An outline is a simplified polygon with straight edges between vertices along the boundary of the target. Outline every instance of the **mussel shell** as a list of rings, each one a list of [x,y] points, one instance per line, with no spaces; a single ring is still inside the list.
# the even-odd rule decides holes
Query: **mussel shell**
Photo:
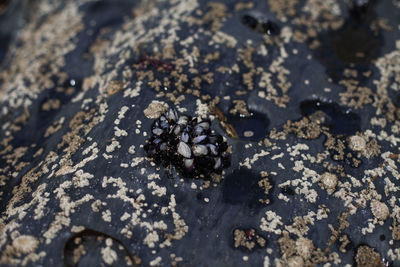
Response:
[[[158,136],[161,136],[159,135],[163,134],[164,130],[163,130],[159,128],[154,128],[152,131],[152,133]]]
[[[197,124],[197,125],[201,127],[205,130],[208,130],[210,127],[210,122],[208,121],[201,121],[201,122]]]
[[[159,149],[161,151],[166,151],[167,149],[167,144],[168,143],[164,142],[160,144]]]
[[[194,159],[192,158],[190,159],[185,159],[184,161],[184,165],[186,169],[186,170],[190,172],[194,170],[195,166],[194,163]]]
[[[176,135],[180,135],[179,134],[181,130],[181,127],[178,125],[177,125],[173,128],[174,129],[170,131],[174,131],[172,132]]]
[[[207,155],[208,154],[208,150],[206,146],[204,145],[194,145],[193,147],[192,145],[193,153],[196,157],[197,156]]]
[[[176,121],[178,117],[176,110],[175,110],[171,108],[168,113],[167,118],[168,116],[168,120],[172,121]]]
[[[182,125],[187,125],[188,121],[188,117],[184,115],[180,117],[179,118],[177,122],[177,124]]]
[[[214,156],[218,155],[218,151],[216,146],[213,144],[207,144],[207,146],[209,149],[212,155],[216,155]]]
[[[186,143],[190,142],[189,141],[189,134],[186,132],[182,132],[181,136],[181,140]]]
[[[201,126],[197,125],[196,125],[194,129],[194,136],[198,136],[202,134],[204,131],[204,130]]]
[[[181,155],[186,158],[190,158],[191,156],[191,150],[189,146],[184,142],[180,141],[177,148],[177,152]]]
[[[196,144],[206,141],[207,137],[207,135],[202,135],[198,136],[193,139],[193,143]]]
[[[215,160],[214,169],[218,169],[222,166],[222,162],[220,157],[219,157],[215,158]]]
[[[161,128],[164,129],[168,129],[170,125],[168,122],[169,121],[162,121],[160,124]]]

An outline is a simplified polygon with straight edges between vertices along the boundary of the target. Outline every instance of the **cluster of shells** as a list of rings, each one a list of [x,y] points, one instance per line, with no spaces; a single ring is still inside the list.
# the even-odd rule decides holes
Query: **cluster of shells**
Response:
[[[221,174],[223,169],[230,165],[230,159],[228,151],[227,153],[228,146],[223,137],[211,130],[211,125],[210,120],[193,117],[184,115],[178,116],[176,110],[171,109],[154,121],[152,128],[152,135],[147,141],[145,148],[148,156],[154,159],[155,162],[171,169],[175,169],[185,176],[208,178],[213,174]]]

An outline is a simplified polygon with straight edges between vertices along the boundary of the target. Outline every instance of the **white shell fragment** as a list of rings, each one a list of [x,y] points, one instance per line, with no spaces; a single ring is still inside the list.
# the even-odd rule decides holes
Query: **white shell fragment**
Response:
[[[177,151],[178,151],[179,154],[186,158],[190,158],[191,156],[191,150],[189,146],[185,143],[181,141],[182,142],[179,142]]]

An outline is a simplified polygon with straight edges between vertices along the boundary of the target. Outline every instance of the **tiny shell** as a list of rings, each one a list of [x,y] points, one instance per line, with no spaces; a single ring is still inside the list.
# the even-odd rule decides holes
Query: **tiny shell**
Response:
[[[179,151],[177,152],[186,158],[190,158],[191,156],[191,150],[189,146],[184,142],[180,141],[182,142],[179,142],[177,151]]]

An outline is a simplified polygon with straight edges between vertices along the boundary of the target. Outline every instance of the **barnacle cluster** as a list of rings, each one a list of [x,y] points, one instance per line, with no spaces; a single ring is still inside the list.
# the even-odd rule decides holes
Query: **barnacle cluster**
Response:
[[[184,115],[179,116],[175,109],[171,109],[154,121],[152,126],[151,137],[146,142],[145,149],[148,156],[152,158],[155,162],[169,168],[169,170],[175,169],[180,172],[183,176],[199,178],[209,178],[213,174],[221,174],[223,169],[230,165],[230,157],[227,151],[228,147],[227,143],[222,136],[211,130],[211,124],[210,120]]]

